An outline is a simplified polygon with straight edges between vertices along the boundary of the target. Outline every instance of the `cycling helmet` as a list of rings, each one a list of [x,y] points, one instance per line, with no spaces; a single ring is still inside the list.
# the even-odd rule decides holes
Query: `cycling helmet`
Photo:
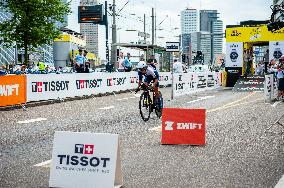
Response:
[[[140,61],[137,65],[137,69],[140,69],[148,67],[147,66],[146,62],[144,61]]]

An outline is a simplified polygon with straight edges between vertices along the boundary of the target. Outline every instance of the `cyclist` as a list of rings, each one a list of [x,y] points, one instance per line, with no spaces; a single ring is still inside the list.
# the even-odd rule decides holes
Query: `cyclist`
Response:
[[[144,84],[147,88],[149,84],[153,81],[153,85],[154,91],[156,98],[157,99],[155,99],[157,103],[155,103],[161,106],[159,107],[162,107],[161,100],[160,102],[159,88],[158,73],[154,68],[147,65],[145,61],[140,61],[137,66],[138,72],[139,81],[138,83],[138,87],[136,91],[137,93],[140,89],[140,88],[142,81],[143,75],[145,76],[144,83]]]

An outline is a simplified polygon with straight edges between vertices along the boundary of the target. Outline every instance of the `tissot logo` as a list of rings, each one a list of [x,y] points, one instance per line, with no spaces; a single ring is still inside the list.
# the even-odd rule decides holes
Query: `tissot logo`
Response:
[[[49,82],[32,82],[32,92],[40,93],[44,92],[55,91],[61,91],[68,90],[69,88],[69,81],[53,81]]]
[[[80,154],[93,154],[94,152],[94,145],[89,145],[85,144],[87,145],[81,144],[76,144],[75,147],[75,153]]]
[[[165,130],[168,131],[173,131],[175,127],[176,130],[201,130],[202,128],[202,124],[198,123],[177,123],[169,121],[166,121],[165,124]]]
[[[91,80],[76,80],[76,85],[77,89],[85,89],[101,87],[102,83],[102,79],[95,79]]]
[[[90,144],[75,144],[74,150],[73,150],[75,154],[69,154],[57,155],[57,156],[59,159],[59,164],[62,165],[70,165],[75,166],[79,165],[84,166],[89,166],[96,167],[100,166],[104,168],[106,168],[110,159],[111,158],[105,157],[100,157],[94,156],[94,145]]]

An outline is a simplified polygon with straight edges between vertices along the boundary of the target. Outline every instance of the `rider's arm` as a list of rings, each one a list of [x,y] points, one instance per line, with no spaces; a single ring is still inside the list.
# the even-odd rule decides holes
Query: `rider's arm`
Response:
[[[141,72],[138,72],[138,78],[139,82],[138,80],[138,86],[137,91],[138,91],[140,87],[142,82],[143,76]]]

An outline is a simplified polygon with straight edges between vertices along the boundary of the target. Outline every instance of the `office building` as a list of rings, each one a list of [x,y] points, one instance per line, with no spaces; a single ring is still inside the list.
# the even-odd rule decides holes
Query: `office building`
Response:
[[[198,11],[195,9],[186,9],[182,11],[181,12],[181,30],[182,34],[189,34],[193,32],[197,32],[198,26]]]
[[[200,31],[203,32],[208,32],[212,34],[205,37],[209,37],[211,41],[212,50],[211,51],[211,60],[214,60],[218,55],[222,54],[223,50],[223,23],[219,18],[218,16],[219,14],[217,10],[200,10]]]
[[[86,40],[86,47],[87,51],[95,54],[98,55],[98,26],[97,24],[87,23],[81,23],[80,26],[80,33],[81,33],[85,36]],[[88,5],[90,6],[95,5],[98,3],[97,0],[81,0],[80,3],[81,7],[83,5]]]

